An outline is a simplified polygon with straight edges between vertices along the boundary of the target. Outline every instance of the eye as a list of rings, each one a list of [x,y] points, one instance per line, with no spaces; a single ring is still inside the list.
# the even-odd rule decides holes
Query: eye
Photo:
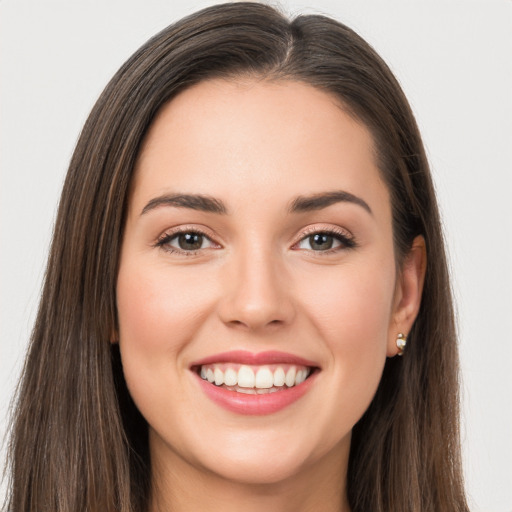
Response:
[[[310,250],[315,252],[330,253],[349,248],[355,247],[355,239],[344,232],[336,230],[318,230],[308,233],[296,246],[300,249]]]
[[[160,237],[156,245],[157,246],[171,253],[178,253],[186,255],[193,255],[203,249],[215,247],[219,247],[217,244],[213,243],[211,239],[204,233],[196,229],[189,229],[187,230],[174,231],[170,233],[166,233]]]

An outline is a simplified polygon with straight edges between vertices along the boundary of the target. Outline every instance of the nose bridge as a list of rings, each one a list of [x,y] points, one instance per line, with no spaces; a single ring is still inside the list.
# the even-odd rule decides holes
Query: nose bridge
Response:
[[[271,325],[284,324],[290,322],[294,314],[292,302],[288,292],[284,263],[281,257],[269,241],[259,242],[253,239],[247,241],[234,250],[228,266],[227,278],[230,282],[230,286],[225,287],[229,290],[222,302],[221,315],[224,322],[234,325],[242,325],[251,329],[257,329]]]

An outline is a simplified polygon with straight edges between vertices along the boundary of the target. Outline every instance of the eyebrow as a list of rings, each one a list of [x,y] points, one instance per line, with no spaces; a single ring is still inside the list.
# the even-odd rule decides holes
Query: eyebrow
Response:
[[[184,208],[223,215],[228,215],[228,209],[222,200],[207,195],[197,194],[179,194],[168,194],[157,197],[149,201],[143,209],[141,215],[162,206]],[[293,199],[288,208],[288,213],[299,213],[320,210],[339,202],[348,202],[359,206],[372,215],[371,207],[361,198],[345,191],[331,191],[305,196],[299,196]]]
[[[228,212],[226,207],[222,201],[218,199],[209,196],[197,194],[171,194],[169,195],[163,195],[150,200],[142,210],[141,215],[161,206],[166,206],[191,209],[210,213],[223,214],[227,214]]]
[[[334,191],[330,192],[327,192],[315,194],[308,196],[299,196],[292,201],[288,211],[292,213],[304,212],[318,210],[322,209],[339,202],[346,202],[355,204],[361,207],[369,213],[373,214],[369,205],[361,198],[345,191]]]

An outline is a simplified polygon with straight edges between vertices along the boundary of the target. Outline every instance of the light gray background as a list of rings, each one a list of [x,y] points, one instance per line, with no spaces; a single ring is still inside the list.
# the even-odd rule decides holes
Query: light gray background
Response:
[[[348,24],[374,45],[396,73],[417,116],[431,162],[445,224],[459,317],[463,382],[463,448],[468,493],[475,511],[506,512],[512,511],[512,352],[511,348],[512,286],[512,2],[508,0],[453,1],[329,0],[304,1],[284,0],[279,3],[288,13],[317,12],[329,14]],[[215,2],[208,1],[120,0],[73,1],[1,0],[0,5],[0,71],[1,75],[0,204],[0,436],[5,434],[7,409],[21,366],[38,299],[56,206],[67,165],[83,122],[101,90],[123,61],[149,37],[176,19]]]

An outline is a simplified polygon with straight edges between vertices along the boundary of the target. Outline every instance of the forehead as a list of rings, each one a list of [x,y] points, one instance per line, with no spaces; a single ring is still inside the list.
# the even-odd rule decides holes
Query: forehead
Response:
[[[241,198],[268,201],[274,198],[279,201],[298,194],[322,192],[328,189],[345,189],[354,194],[369,196],[386,192],[376,165],[372,138],[368,129],[346,111],[334,96],[306,84],[292,81],[269,81],[257,80],[231,81],[218,79],[206,81],[185,90],[162,108],[149,129],[138,158],[134,183],[134,201],[143,201],[153,195],[173,190],[223,196],[227,201]]]

